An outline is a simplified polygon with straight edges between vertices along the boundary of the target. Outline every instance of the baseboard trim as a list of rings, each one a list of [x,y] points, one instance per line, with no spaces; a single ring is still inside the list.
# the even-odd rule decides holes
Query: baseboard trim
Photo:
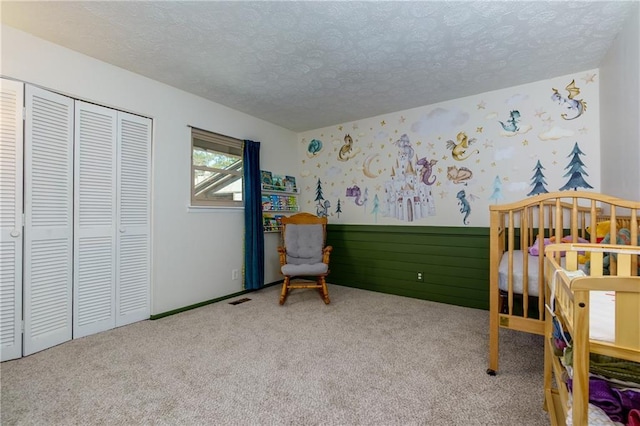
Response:
[[[155,320],[187,311],[218,302],[226,300],[266,288],[274,285],[281,284],[284,280],[280,280],[271,283],[265,284],[262,288],[258,289],[245,290],[217,298],[197,303],[173,310],[153,315],[150,316],[150,320]]]

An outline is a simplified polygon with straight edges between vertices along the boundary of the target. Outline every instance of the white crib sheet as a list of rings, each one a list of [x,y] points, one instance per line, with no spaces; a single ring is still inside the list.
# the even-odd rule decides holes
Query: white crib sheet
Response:
[[[589,320],[590,324],[590,339],[600,341],[611,342],[615,342],[615,292],[595,291],[591,291],[590,294]]]

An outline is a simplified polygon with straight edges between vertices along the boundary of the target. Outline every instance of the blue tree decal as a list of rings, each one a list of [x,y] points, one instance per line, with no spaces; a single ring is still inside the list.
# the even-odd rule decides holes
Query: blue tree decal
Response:
[[[376,224],[377,222],[377,216],[379,212],[379,199],[377,194],[375,194],[373,202],[373,208],[371,213],[374,214],[374,220]]]
[[[526,196],[530,196],[537,195],[543,193],[548,193],[548,191],[544,185],[546,185],[545,177],[542,172],[545,168],[541,164],[539,159],[534,169],[535,173],[531,179],[531,184],[533,185],[533,189]]]
[[[569,177],[568,181],[564,186],[560,188],[561,191],[573,189],[577,191],[577,188],[594,188],[584,180],[583,175],[589,176],[584,169],[585,165],[580,158],[581,155],[585,155],[580,149],[576,141],[571,153],[566,157],[573,157],[565,168],[570,170],[562,177]]]
[[[502,192],[502,182],[499,176],[497,174],[496,176],[493,185],[493,192],[491,196],[490,198],[489,196],[489,201],[493,201],[497,203],[499,200],[504,198]]]

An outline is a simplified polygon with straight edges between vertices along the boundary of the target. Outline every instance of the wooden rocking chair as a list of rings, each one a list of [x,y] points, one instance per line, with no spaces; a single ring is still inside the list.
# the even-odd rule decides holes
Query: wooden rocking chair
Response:
[[[308,213],[299,213],[291,216],[282,218],[282,237],[284,246],[278,247],[279,256],[282,274],[285,276],[280,297],[279,304],[284,304],[290,289],[315,288],[319,290],[326,305],[330,303],[325,277],[329,274],[329,258],[332,250],[331,246],[325,246],[327,217],[318,217]],[[315,281],[305,281],[297,283],[292,283],[291,279],[295,277],[315,277]]]

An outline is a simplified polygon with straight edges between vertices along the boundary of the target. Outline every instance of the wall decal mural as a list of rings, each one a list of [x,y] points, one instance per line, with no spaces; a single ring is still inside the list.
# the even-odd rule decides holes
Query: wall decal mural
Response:
[[[552,88],[553,92],[551,99],[555,101],[559,105],[569,112],[562,113],[561,116],[564,120],[572,120],[578,118],[586,111],[587,105],[583,99],[573,99],[580,94],[580,89],[575,84],[575,79],[564,88],[568,93],[567,97],[562,96],[556,88]]]
[[[563,138],[571,137],[576,133],[572,130],[556,126],[553,126],[546,131],[538,135],[539,139],[544,141],[553,140],[557,140]]]
[[[341,206],[341,201],[338,197],[335,213],[339,219],[340,216],[340,213],[342,213]]]
[[[566,184],[558,189],[562,191],[572,189],[577,190],[577,188],[587,188],[591,189],[594,188],[584,180],[583,175],[589,176],[584,169],[585,165],[579,156],[586,155],[580,149],[577,142],[576,142],[571,152],[567,157],[572,157],[569,163],[564,169],[569,169],[567,173],[562,176],[565,177],[570,177]]]
[[[502,182],[499,176],[497,174],[493,181],[492,190],[492,194],[489,198],[489,201],[492,201],[497,204],[500,199],[501,201],[504,197],[502,193]]]
[[[316,215],[319,217],[328,217],[328,210],[330,207],[330,202],[324,199],[321,180],[318,178],[316,185],[316,196],[314,200],[317,202],[316,207]]]
[[[422,166],[422,168],[420,172],[421,180],[426,185],[430,186],[434,184],[437,178],[433,173],[433,167],[438,161],[434,159],[428,160],[424,157],[417,160],[417,165]]]
[[[338,153],[338,160],[343,161],[347,161],[356,156],[360,152],[360,148],[353,148],[353,141],[352,137],[347,133],[344,137],[344,144],[340,149]]]
[[[323,144],[320,140],[316,139],[312,139],[309,143],[307,147],[307,155],[310,159],[311,158],[315,156],[322,151],[323,145]]]
[[[370,170],[371,164],[371,163],[379,154],[375,153],[377,154],[370,155],[366,157],[363,163],[363,173],[366,177],[371,178],[375,178],[379,175],[376,174]]]
[[[447,177],[452,183],[457,184],[462,184],[467,185],[467,181],[472,178],[473,172],[469,169],[465,167],[449,166],[447,168]]]
[[[301,188],[300,200],[311,213],[331,216],[333,223],[419,224],[427,226],[488,226],[489,204],[511,202],[560,188],[564,190],[586,188],[600,189],[600,129],[598,120],[589,121],[588,126],[577,115],[585,112],[586,99],[589,103],[589,113],[599,117],[599,87],[594,70],[541,81],[363,119],[300,133],[299,153]],[[576,151],[570,151],[578,139]],[[550,93],[551,87],[560,89]]]
[[[391,217],[401,220],[410,222],[430,216],[435,215],[435,201],[431,193],[430,186],[420,178],[421,171],[416,171],[419,167],[423,169],[426,164],[418,165],[417,155],[414,158],[414,150],[407,135],[403,134],[394,144],[398,149],[395,165],[391,170],[391,180],[385,181],[386,205],[385,216]],[[415,158],[416,164],[412,163]]]
[[[377,194],[375,194],[373,202],[373,208],[371,213],[374,215],[374,223],[377,223],[377,218],[379,211],[379,198]]]
[[[471,144],[476,143],[476,138],[468,138],[465,132],[462,131],[457,134],[456,138],[457,142],[451,140],[447,140],[446,147],[452,151],[451,154],[454,159],[458,161],[462,161],[465,160],[474,154],[479,154],[480,151],[477,149],[472,151],[467,154],[467,150]]]
[[[346,190],[346,197],[355,198],[354,202],[357,206],[361,206],[363,205],[363,201],[361,199],[362,193],[360,189],[357,185],[353,185],[355,186],[349,187]]]
[[[537,195],[543,193],[549,193],[545,186],[547,183],[544,175],[541,171],[545,169],[541,163],[539,159],[536,165],[533,170],[534,170],[534,174],[531,179],[531,184],[533,187],[531,191],[526,196],[530,196]]]
[[[461,190],[457,193],[456,197],[458,200],[458,204],[460,207],[460,213],[463,214],[463,224],[468,225],[468,218],[471,213],[471,207],[469,202],[466,197],[466,193],[465,190]]]
[[[509,137],[514,136],[518,134],[522,134],[526,133],[532,129],[532,127],[530,124],[520,125],[521,115],[518,110],[512,110],[509,115],[509,119],[506,120],[506,122],[498,121],[501,126],[503,130],[500,135]]]

